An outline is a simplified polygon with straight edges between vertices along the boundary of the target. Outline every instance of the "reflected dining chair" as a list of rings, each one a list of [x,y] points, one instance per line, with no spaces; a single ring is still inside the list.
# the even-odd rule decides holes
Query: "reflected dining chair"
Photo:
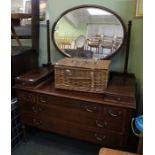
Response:
[[[93,36],[87,39],[87,51],[90,47],[91,52],[93,47],[94,48],[96,49],[96,53],[100,54],[99,53],[99,49],[101,40],[101,37],[97,35],[96,35],[94,36]]]
[[[101,42],[102,53],[104,49],[110,49],[112,53],[112,49],[114,41],[114,40],[113,36],[104,36]]]

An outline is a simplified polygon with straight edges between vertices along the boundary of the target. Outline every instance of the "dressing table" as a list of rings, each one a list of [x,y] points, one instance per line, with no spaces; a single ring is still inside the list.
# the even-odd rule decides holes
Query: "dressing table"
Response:
[[[115,148],[125,148],[127,144],[128,140],[129,133],[130,123],[132,112],[136,107],[135,84],[135,78],[133,74],[128,74],[125,79],[123,77],[121,73],[117,73],[111,72],[108,86],[103,94],[90,93],[57,89],[54,88],[54,78],[52,70],[48,70],[47,68],[41,68],[36,71],[32,71],[25,74],[21,76],[16,79],[16,87],[17,96],[21,113],[21,120],[23,125],[23,129],[25,129],[25,126],[30,126],[55,133],[79,139],[92,142],[101,144],[104,146]],[[34,81],[38,81],[39,77],[41,77],[38,83]]]
[[[15,87],[19,104],[21,115],[21,119],[24,131],[26,126],[30,126],[54,133],[87,141],[100,144],[103,146],[120,149],[125,149],[128,143],[129,132],[131,119],[133,111],[136,109],[136,82],[134,74],[110,72],[110,75],[107,88],[105,89],[104,93],[93,93],[74,91],[60,89],[56,89],[54,85],[54,73],[53,68],[48,66],[49,67],[42,67],[36,70],[33,70],[16,78],[16,83]],[[97,58],[104,59],[108,59],[117,52],[125,45],[126,31],[125,26],[120,17],[112,11],[103,7],[94,5],[83,5],[83,6],[71,8],[63,13],[53,25],[52,34],[52,39],[57,49],[66,56],[72,57],[66,51],[76,52],[80,49],[68,49],[68,47],[62,49],[59,45],[59,37],[63,35],[57,33],[61,32],[61,20],[63,21],[67,18],[71,20],[71,18],[75,13],[79,16],[85,12],[87,12],[84,17],[88,16],[88,9],[92,8],[101,11],[103,10],[110,14],[111,20],[117,22],[113,25],[119,26],[119,34],[122,38],[117,47],[112,53],[105,55],[98,55]],[[101,17],[98,22],[104,19],[106,18]],[[88,51],[87,49],[82,52]],[[112,29],[111,32],[115,32]],[[80,54],[74,54],[80,56]],[[79,12],[75,12],[79,10]]]

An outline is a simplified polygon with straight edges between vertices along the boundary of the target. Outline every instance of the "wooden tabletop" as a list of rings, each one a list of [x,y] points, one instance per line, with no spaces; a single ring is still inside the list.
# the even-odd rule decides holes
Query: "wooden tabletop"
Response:
[[[100,155],[139,155],[137,154],[131,153],[117,150],[109,149],[105,148],[101,148],[99,154]]]
[[[104,94],[100,93],[92,93],[75,91],[59,89],[57,89],[56,90],[54,80],[52,75],[51,78],[43,81],[33,87],[26,86],[25,84],[24,88],[22,84],[18,84],[18,80],[20,82],[21,81],[28,83],[35,83],[36,80],[37,82],[40,76],[42,79],[42,75],[45,71],[46,70],[41,71],[39,68],[39,72],[35,70],[25,74],[18,77],[18,79],[16,77],[16,84],[14,88],[22,90],[40,93],[68,98],[76,99],[84,101],[92,102],[96,103],[112,105],[113,106],[117,105],[117,107],[122,107],[134,109],[136,108],[135,95],[135,78],[133,75],[129,75],[126,79],[125,81],[121,74],[120,75],[116,73],[110,73],[112,77],[110,77],[108,86],[104,93]],[[123,97],[126,97],[132,101],[130,102],[109,102],[104,100],[105,96],[105,94],[111,95]]]

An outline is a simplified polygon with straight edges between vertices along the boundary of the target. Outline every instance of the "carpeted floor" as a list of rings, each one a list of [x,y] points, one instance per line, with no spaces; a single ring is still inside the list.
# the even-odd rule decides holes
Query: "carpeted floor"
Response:
[[[69,138],[62,136],[41,131],[34,131],[30,133],[29,133],[27,137],[27,143],[21,142],[12,150],[12,155],[98,155],[99,150],[100,146],[95,144]]]

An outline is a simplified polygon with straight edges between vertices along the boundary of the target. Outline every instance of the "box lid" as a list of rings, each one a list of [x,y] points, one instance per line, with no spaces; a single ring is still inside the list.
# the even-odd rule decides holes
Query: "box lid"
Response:
[[[47,68],[41,67],[42,68],[38,68],[30,71],[19,76],[15,78],[16,82],[16,84],[24,83],[24,85],[36,85],[51,75],[53,71],[53,70],[52,66],[51,68]]]
[[[111,62],[111,60],[101,60],[89,59],[73,58],[65,58],[60,60],[54,65],[57,67],[62,66],[66,67],[64,66],[68,67],[67,66],[71,67],[82,68],[97,69],[109,69]]]

